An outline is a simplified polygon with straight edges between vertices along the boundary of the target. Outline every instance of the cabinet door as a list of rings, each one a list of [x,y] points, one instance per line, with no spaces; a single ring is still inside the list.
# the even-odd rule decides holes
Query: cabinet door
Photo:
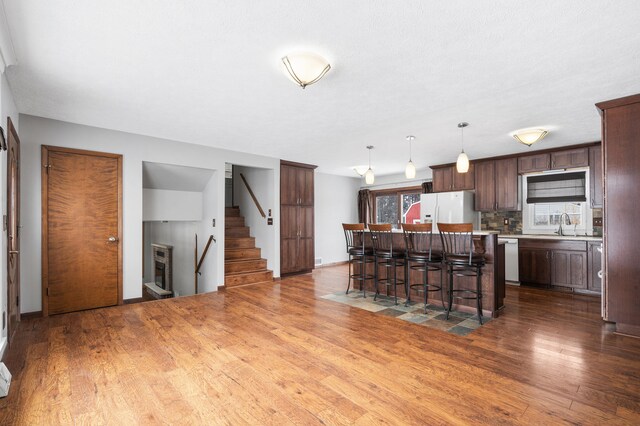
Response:
[[[297,188],[299,196],[299,204],[307,206],[312,206],[314,203],[314,170],[307,168],[299,168],[297,171]]]
[[[496,194],[495,171],[495,162],[493,161],[475,162],[475,187],[476,191],[475,196],[475,211],[494,211],[496,208]]]
[[[433,192],[444,192],[452,190],[452,167],[445,167],[443,168],[439,168],[433,169]]]
[[[590,182],[590,200],[591,208],[603,208],[603,201],[602,156],[601,146],[594,146],[589,149]]]
[[[588,263],[587,267],[588,289],[594,291],[601,292],[602,287],[601,284],[601,280],[598,275],[598,273],[602,268],[602,255],[598,248],[602,247],[600,242],[595,243],[591,241],[588,245],[588,257],[587,261]]]
[[[519,281],[523,283],[530,283],[547,285],[551,283],[551,269],[550,254],[548,250],[544,249],[539,249],[519,248]]]
[[[587,252],[557,250],[552,251],[552,285],[562,286],[576,288],[587,288]]]
[[[314,252],[314,210],[313,206],[302,206],[298,208],[299,231],[299,240],[298,267],[298,271],[309,270],[313,269],[315,265]]]
[[[297,192],[298,168],[286,165],[281,165],[281,169],[280,178],[281,182],[280,186],[281,190],[281,205],[297,205],[299,200],[299,195]]]
[[[518,160],[518,173],[524,173],[548,170],[550,169],[550,156],[547,152],[546,154],[536,154],[527,156],[519,157]]]
[[[294,205],[281,205],[281,273],[285,273],[296,272],[298,267],[299,223],[299,207]]]
[[[568,150],[553,152],[551,154],[551,169],[560,168],[585,167],[589,165],[589,148],[578,148]]]
[[[458,173],[455,166],[451,168],[451,172],[453,180],[453,190],[459,191],[460,190],[473,190],[475,187],[475,179],[474,164],[470,163],[469,170],[465,173]]]
[[[495,176],[496,198],[496,209],[502,211],[512,211],[519,210],[518,199],[518,187],[517,158],[511,158],[495,161]]]

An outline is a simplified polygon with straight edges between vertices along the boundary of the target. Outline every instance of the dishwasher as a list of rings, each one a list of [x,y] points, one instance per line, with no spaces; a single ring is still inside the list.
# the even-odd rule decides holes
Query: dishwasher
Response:
[[[505,280],[511,282],[509,283],[518,284],[519,282],[518,255],[518,238],[506,238],[500,237],[497,241],[505,243]]]

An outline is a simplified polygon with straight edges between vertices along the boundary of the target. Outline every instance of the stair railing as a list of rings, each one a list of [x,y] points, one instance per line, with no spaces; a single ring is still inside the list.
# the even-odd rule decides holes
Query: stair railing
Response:
[[[201,275],[200,269],[201,269],[204,260],[207,253],[212,242],[216,242],[215,237],[211,234],[209,238],[202,254],[198,261],[198,238],[196,233],[195,235],[195,263],[194,261],[195,271],[194,275],[195,277],[195,294],[198,294],[198,276]]]
[[[245,177],[241,172],[240,176],[251,197],[253,201],[260,213],[263,218],[266,218],[266,215],[259,202],[253,192]]]

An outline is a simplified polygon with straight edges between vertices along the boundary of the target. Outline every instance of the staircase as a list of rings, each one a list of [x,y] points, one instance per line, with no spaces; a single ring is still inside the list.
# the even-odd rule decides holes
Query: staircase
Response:
[[[225,288],[253,284],[265,283],[273,281],[273,272],[267,269],[267,260],[261,258],[261,249],[255,246],[255,238],[250,236],[250,228],[244,225],[244,217],[240,216],[240,211],[238,207],[226,207],[225,212]]]

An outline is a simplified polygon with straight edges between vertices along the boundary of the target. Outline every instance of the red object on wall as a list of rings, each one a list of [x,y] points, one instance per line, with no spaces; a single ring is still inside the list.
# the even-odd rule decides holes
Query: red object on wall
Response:
[[[404,218],[403,219],[404,223],[412,224],[416,223],[420,223],[420,202],[418,201],[410,206]]]

